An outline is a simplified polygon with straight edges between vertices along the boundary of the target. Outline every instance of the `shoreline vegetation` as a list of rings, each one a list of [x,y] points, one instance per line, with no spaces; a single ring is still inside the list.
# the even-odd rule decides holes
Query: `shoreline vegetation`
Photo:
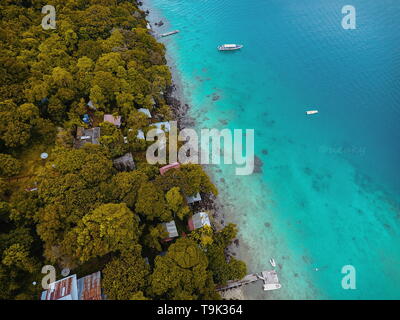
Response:
[[[138,137],[137,132],[141,129],[145,134],[154,123],[184,119],[188,106],[173,96],[174,84],[165,58],[166,48],[152,36],[147,28],[146,13],[139,8],[140,1],[95,0],[75,1],[53,0],[57,15],[57,27],[53,30],[43,30],[41,8],[46,5],[45,1],[4,1],[1,7],[0,35],[1,39],[0,144],[0,299],[39,299],[41,294],[42,266],[52,264],[57,270],[57,280],[62,278],[60,271],[68,267],[78,278],[101,270],[101,288],[106,299],[135,300],[158,299],[221,299],[216,287],[243,277],[247,271],[246,265],[228,251],[237,235],[237,228],[235,224],[222,225],[215,199],[218,192],[209,177],[200,165],[181,165],[177,168],[161,171],[161,166],[147,164],[145,151],[149,143]],[[197,226],[193,221],[196,215],[204,212],[210,217],[211,225]],[[201,202],[190,202],[189,198],[201,194]],[[177,233],[172,234],[167,226],[173,221]],[[227,294],[226,298],[239,297]]]

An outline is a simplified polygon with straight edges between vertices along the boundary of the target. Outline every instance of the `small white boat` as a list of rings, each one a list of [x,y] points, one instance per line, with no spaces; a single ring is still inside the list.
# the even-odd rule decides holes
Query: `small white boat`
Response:
[[[307,116],[308,115],[316,114],[320,111],[316,110],[308,110],[310,111],[306,111]]]
[[[174,34],[179,33],[179,30],[175,30],[173,31],[161,34],[160,37],[166,37]]]
[[[274,259],[272,257],[269,261],[269,263],[270,263],[272,267],[276,267],[276,263]]]
[[[225,44],[217,47],[219,51],[229,51],[238,50],[244,47],[242,46],[244,45],[230,44]]]
[[[281,288],[282,287],[281,284],[263,284],[263,290],[265,291],[276,290]]]

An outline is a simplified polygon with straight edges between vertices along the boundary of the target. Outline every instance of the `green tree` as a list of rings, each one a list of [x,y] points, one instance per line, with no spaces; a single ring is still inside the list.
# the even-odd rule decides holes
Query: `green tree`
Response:
[[[147,287],[147,278],[150,273],[150,268],[149,266],[141,255],[141,248],[139,245],[135,245],[131,250],[122,252],[120,256],[115,258],[104,267],[103,272],[102,286],[108,299],[115,300],[127,300],[133,297],[141,297],[137,294]]]
[[[150,277],[150,285],[149,294],[168,299],[200,299],[204,297],[204,293],[209,287],[213,287],[213,284],[209,282],[210,275],[207,270],[208,261],[206,256],[193,240],[186,238],[180,238],[173,244],[169,248],[165,256],[157,256],[155,260],[155,266],[153,274]]]
[[[129,208],[134,208],[136,202],[139,189],[141,184],[147,181],[147,176],[139,170],[135,170],[130,172],[120,172],[112,177],[111,184],[107,185],[107,189],[106,194],[109,195],[108,200],[111,202],[126,203]]]
[[[34,218],[36,213],[40,207],[40,202],[35,192],[17,191],[12,194],[10,201],[11,213],[10,218],[15,222],[21,225],[29,224],[33,224]]]
[[[230,224],[214,235],[214,240],[212,244],[207,247],[206,255],[207,255],[209,262],[209,269],[213,275],[214,282],[221,285],[225,285],[228,280],[236,280],[241,279],[247,274],[247,268],[245,263],[231,256],[228,261],[225,254],[226,248],[237,235],[237,228],[235,224]]]
[[[190,209],[189,208],[184,201],[183,197],[180,192],[180,188],[178,187],[172,187],[166,194],[166,200],[169,207],[181,220],[190,213]]]
[[[213,242],[213,237],[214,233],[212,227],[206,225],[202,227],[195,230],[190,233],[189,237],[197,241],[201,246],[203,248],[207,249]]]
[[[19,147],[27,144],[31,137],[34,126],[34,122],[39,116],[39,110],[34,104],[23,104],[19,107],[11,100],[6,101],[0,102],[0,140],[2,140],[7,147]]]
[[[101,136],[99,141],[105,148],[111,157],[114,158],[122,155],[128,151],[128,146],[124,143],[124,138],[121,131],[116,126],[108,122],[104,122],[100,124],[101,130]]]
[[[0,170],[0,176],[6,177],[10,177],[18,174],[19,173],[21,169],[21,165],[20,161],[7,154],[1,154],[0,152],[0,161],[1,165]]]
[[[121,204],[104,204],[83,217],[82,221],[72,231],[71,237],[66,237],[65,241],[74,241],[68,245],[75,249],[75,255],[81,262],[85,262],[92,258],[100,257],[111,252],[122,250],[127,250],[133,247],[137,242],[140,235],[140,231],[138,225],[138,217],[123,203]]]
[[[181,165],[180,169],[167,171],[165,175],[161,175],[156,178],[156,183],[160,185],[165,191],[169,190],[173,187],[179,187],[183,194],[188,195],[193,195],[199,192],[208,193],[210,192],[216,195],[218,193],[216,188],[213,184],[208,176],[204,171],[200,165],[192,164]]]
[[[2,199],[5,195],[8,189],[8,185],[4,178],[0,177],[0,199]]]
[[[12,245],[3,252],[3,256],[2,263],[9,267],[13,266],[32,273],[38,270],[39,267],[37,263],[34,259],[30,257],[29,250],[21,244],[17,243]]]
[[[151,182],[144,182],[141,186],[138,193],[138,197],[135,208],[136,208],[136,212],[145,215],[147,219],[151,221],[157,218],[162,221],[168,221],[172,220],[172,215],[167,205],[163,191],[159,189],[155,183]]]
[[[150,300],[149,298],[145,297],[142,291],[139,291],[135,293],[131,296],[130,300]]]
[[[145,235],[144,240],[144,244],[148,247],[156,250],[160,252],[162,251],[162,246],[161,248],[160,240],[164,239],[168,237],[168,233],[163,226],[163,225],[159,224],[156,226],[150,226],[147,234]]]

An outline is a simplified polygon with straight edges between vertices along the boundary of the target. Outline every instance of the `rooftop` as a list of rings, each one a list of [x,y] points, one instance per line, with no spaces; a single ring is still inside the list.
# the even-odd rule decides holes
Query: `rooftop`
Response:
[[[54,282],[49,285],[49,289],[43,291],[41,296],[41,300],[78,300],[78,292],[77,285],[76,274],[70,276]]]
[[[41,296],[41,300],[102,300],[101,291],[101,275],[100,271],[81,278],[77,280],[76,274],[70,276],[59,280],[54,282],[49,285],[49,289],[42,292]]]
[[[92,101],[91,99],[87,104],[88,107],[93,110],[97,110],[97,108],[95,107],[93,102]]]
[[[179,168],[180,166],[181,165],[177,162],[170,164],[165,166],[161,168],[160,169],[160,174],[163,175],[168,171],[174,168]]]
[[[138,130],[137,137],[138,139],[142,139],[145,140],[145,136],[143,131],[142,130]]]
[[[113,163],[116,168],[117,169],[121,171],[131,171],[135,169],[135,164],[133,158],[132,153],[128,153],[126,154],[113,160]]]
[[[89,143],[95,144],[99,144],[100,132],[100,127],[90,128],[92,129],[86,129],[82,127],[78,127],[77,130],[76,136],[75,147],[79,148],[83,146],[84,144]]]
[[[148,118],[152,118],[151,114],[149,110],[145,108],[142,108],[138,109],[138,111],[146,115],[147,115]]]
[[[192,231],[200,228],[206,225],[211,226],[211,225],[208,214],[205,212],[198,212],[191,217],[188,222],[189,229]]]
[[[176,226],[175,221],[171,220],[173,221],[171,221],[167,223],[163,223],[164,228],[165,228],[169,235],[169,238],[174,238],[179,236]]]
[[[117,126],[118,127],[122,126],[121,125],[121,118],[122,120],[121,116],[118,116],[114,117],[113,115],[109,114],[105,114],[104,117],[104,122],[109,122]]]
[[[169,132],[170,130],[170,123],[168,121],[162,122],[153,123],[150,125],[156,127],[158,133],[162,133]]]
[[[188,204],[190,204],[201,201],[202,199],[200,193],[196,193],[198,194],[191,196],[187,196],[186,199]]]
[[[101,275],[100,271],[94,273],[81,278],[77,280],[78,295],[78,299],[81,300],[102,300],[101,291]]]

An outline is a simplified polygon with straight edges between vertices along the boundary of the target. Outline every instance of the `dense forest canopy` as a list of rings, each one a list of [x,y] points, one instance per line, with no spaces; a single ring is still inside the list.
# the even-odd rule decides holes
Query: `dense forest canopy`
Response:
[[[42,289],[39,285],[43,276],[40,269],[47,264],[54,265],[58,271],[66,266],[80,276],[100,270],[103,274],[102,287],[108,299],[217,299],[216,285],[245,276],[247,266],[233,257],[226,259],[224,252],[238,232],[233,224],[221,230],[205,227],[188,234],[187,221],[195,212],[185,199],[197,193],[217,195],[217,190],[200,166],[188,164],[160,175],[158,165],[149,165],[145,159],[146,142],[135,137],[138,129],[146,131],[152,121],[167,121],[173,118],[172,108],[166,103],[166,94],[171,85],[171,75],[166,63],[164,46],[157,42],[146,27],[145,13],[139,9],[135,1],[113,0],[55,0],[51,1],[3,0],[0,6],[0,217],[0,299],[37,299]],[[88,129],[99,126],[101,134],[98,144],[88,143],[78,149],[73,143],[78,127]],[[56,29],[44,30],[41,25],[43,15],[40,9],[49,3],[56,8]],[[113,159],[129,152],[133,155],[136,170],[120,173],[113,164]],[[167,235],[161,223],[176,220],[180,237],[169,243],[161,241]],[[102,120],[105,114],[120,115],[123,123],[118,127]],[[152,120],[137,111],[146,107],[153,116]],[[82,116],[89,114],[90,122],[83,121]],[[42,152],[50,156],[46,159],[39,158]]]

